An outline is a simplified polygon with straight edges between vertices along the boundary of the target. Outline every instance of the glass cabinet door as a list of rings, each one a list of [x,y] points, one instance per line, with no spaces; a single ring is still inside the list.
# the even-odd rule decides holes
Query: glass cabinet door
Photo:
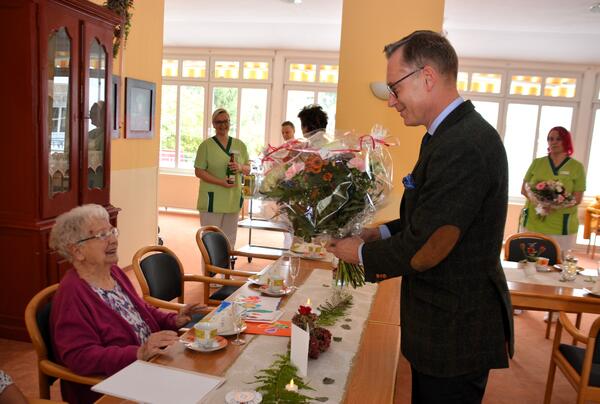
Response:
[[[105,166],[104,162],[105,156],[104,149],[106,138],[106,99],[107,55],[103,48],[95,38],[91,45],[88,58],[88,81],[87,104],[89,107],[89,117],[87,131],[87,185],[88,189],[100,189],[104,188],[105,180]]]
[[[67,192],[72,188],[70,173],[71,127],[70,123],[71,105],[71,87],[70,83],[71,73],[71,41],[64,27],[50,35],[48,42],[47,75],[47,134],[46,138],[49,143],[48,166],[48,197],[52,198],[57,194]]]

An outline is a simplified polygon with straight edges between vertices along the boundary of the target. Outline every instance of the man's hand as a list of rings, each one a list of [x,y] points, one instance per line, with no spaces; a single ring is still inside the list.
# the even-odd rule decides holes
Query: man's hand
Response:
[[[360,238],[366,242],[369,242],[379,240],[381,237],[380,231],[378,227],[374,227],[376,228],[363,228],[363,229],[360,234]]]
[[[137,353],[137,358],[141,360],[148,360],[155,355],[161,352],[165,348],[173,344],[179,340],[178,336],[176,332],[168,330],[164,330],[166,331],[161,331],[151,334],[146,342],[138,348]]]
[[[180,311],[175,319],[176,325],[177,327],[181,327],[191,321],[191,317],[195,314],[200,313],[207,311],[207,306],[202,304],[198,303],[196,304],[188,304],[183,308]]]
[[[359,263],[358,247],[363,243],[363,239],[356,237],[348,237],[350,238],[338,239],[333,239],[325,246],[327,251],[331,252],[337,257],[342,260],[348,263],[355,264]]]

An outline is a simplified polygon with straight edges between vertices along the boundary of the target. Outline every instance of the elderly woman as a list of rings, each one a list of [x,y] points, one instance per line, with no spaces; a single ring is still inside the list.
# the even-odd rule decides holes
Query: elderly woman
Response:
[[[216,134],[212,137],[205,140],[199,145],[194,165],[195,169],[195,175],[201,180],[198,195],[197,208],[200,213],[200,221],[202,226],[212,225],[220,228],[226,235],[232,248],[235,247],[239,214],[242,206],[242,187],[243,183],[239,174],[250,174],[249,157],[246,146],[240,139],[229,136],[230,124],[230,116],[226,109],[220,108],[215,110],[212,116],[212,124]],[[235,178],[232,182],[228,182],[227,175],[228,171],[233,173]]]
[[[117,264],[118,230],[109,223],[108,213],[102,206],[90,204],[75,208],[59,216],[50,234],[50,246],[71,262],[74,268],[64,275],[53,301],[50,319],[52,339],[57,360],[76,373],[83,375],[109,376],[138,359],[147,360],[178,340],[176,330],[190,321],[192,315],[205,309],[199,305],[188,305],[178,313],[165,313],[145,303],[136,293],[132,284]],[[89,390],[89,386],[61,381],[62,398],[70,403],[83,403],[94,402],[99,396]]]
[[[574,247],[579,224],[578,220],[577,207],[581,202],[586,186],[586,179],[583,165],[578,161],[572,158],[573,149],[570,131],[563,127],[558,126],[551,129],[547,135],[548,149],[548,155],[534,160],[525,175],[522,187],[522,194],[528,198],[522,226],[528,231],[542,233],[550,236],[555,239],[560,246],[561,251],[565,252]],[[543,217],[536,214],[535,205],[530,199],[524,184],[528,184],[533,187],[540,182],[549,180],[559,180],[564,186],[566,191],[574,196],[574,200],[571,206],[551,210],[549,214]]]

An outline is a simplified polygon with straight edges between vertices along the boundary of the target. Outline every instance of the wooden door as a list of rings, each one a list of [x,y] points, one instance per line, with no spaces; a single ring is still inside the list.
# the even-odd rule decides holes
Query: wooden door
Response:
[[[112,31],[107,30],[105,26],[92,19],[82,21],[82,27],[81,86],[82,90],[81,99],[81,118],[80,122],[82,166],[80,184],[80,203],[96,203],[102,205],[109,205],[110,173],[110,129],[108,123],[108,113],[111,109],[109,93],[111,87],[112,55]]]
[[[40,171],[39,175],[42,218],[51,218],[78,205],[79,199],[79,132],[78,123],[79,101],[78,95],[80,55],[80,32],[78,15],[69,8],[50,2],[43,2],[39,4],[40,12],[39,49],[39,113],[40,151]]]

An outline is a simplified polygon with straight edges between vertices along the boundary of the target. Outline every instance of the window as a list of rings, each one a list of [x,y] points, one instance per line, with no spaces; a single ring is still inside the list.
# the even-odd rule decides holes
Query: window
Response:
[[[593,197],[600,194],[600,74],[597,78],[597,88],[595,100],[593,104],[592,115],[592,130],[586,174],[587,178],[585,195],[589,197]]]
[[[339,76],[339,66],[330,62],[315,63],[291,61],[287,63],[287,79],[285,87],[285,120],[293,122],[296,128],[297,137],[301,135],[301,123],[297,116],[304,106],[314,104],[319,104],[328,115],[328,124],[326,131],[332,133],[335,131],[335,125],[337,94],[337,84]]]
[[[493,70],[468,68],[458,73],[457,88],[465,98],[471,99],[476,109],[490,124],[496,128],[503,139],[509,166],[509,197],[520,198],[521,184],[526,171],[534,158],[547,155],[547,134],[552,127],[561,125],[571,130],[576,110],[576,89],[579,81],[576,75],[553,74],[513,71],[498,69]]]
[[[212,112],[218,108],[226,108],[230,114],[231,122],[230,136],[240,138],[247,146],[251,158],[256,157],[264,149],[267,124],[271,61],[262,60],[248,60],[226,57],[207,57],[203,59],[191,58],[166,57],[163,61],[162,73],[163,77],[161,113],[160,167],[170,169],[192,171],[198,146],[205,138],[215,135],[211,120]]]

